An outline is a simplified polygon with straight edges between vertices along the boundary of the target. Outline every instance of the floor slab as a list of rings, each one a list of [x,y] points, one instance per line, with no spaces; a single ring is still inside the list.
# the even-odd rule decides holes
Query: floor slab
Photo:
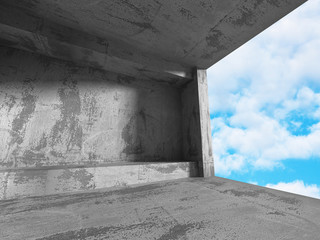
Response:
[[[237,239],[319,239],[320,233],[320,200],[301,196],[221,178],[214,177],[209,179],[197,178],[189,178],[123,188],[113,188],[69,194],[59,194],[40,197],[30,197],[26,198],[0,201],[0,239],[102,239]]]

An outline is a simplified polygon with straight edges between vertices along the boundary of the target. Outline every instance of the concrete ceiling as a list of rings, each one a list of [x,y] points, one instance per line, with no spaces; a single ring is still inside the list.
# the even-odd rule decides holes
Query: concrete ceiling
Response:
[[[155,80],[178,83],[191,78],[193,68],[206,69],[306,1],[296,0],[150,0],[14,0],[0,0],[0,45],[18,48],[65,60],[69,60],[80,64]]]

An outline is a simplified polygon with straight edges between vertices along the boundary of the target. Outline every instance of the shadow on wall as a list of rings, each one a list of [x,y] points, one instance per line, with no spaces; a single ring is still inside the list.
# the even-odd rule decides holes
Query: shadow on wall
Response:
[[[0,54],[0,147],[0,168],[4,169],[13,168],[76,165],[90,165],[128,161],[181,161],[182,142],[181,123],[181,103],[179,90],[171,87],[150,82],[144,82],[127,76],[74,66],[72,64],[16,50],[0,47]]]

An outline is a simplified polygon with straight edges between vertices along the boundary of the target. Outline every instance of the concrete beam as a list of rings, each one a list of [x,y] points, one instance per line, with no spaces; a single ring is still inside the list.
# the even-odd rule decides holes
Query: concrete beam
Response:
[[[71,61],[83,66],[87,66],[95,68],[124,74],[148,80],[162,81],[168,83],[177,85],[182,84],[191,79],[191,72],[188,68],[176,63],[167,61],[142,51],[138,51],[135,47],[118,39],[98,37],[45,19],[37,16],[25,10],[2,3],[0,5],[0,44],[4,46],[13,47],[24,50],[37,53],[56,58]]]

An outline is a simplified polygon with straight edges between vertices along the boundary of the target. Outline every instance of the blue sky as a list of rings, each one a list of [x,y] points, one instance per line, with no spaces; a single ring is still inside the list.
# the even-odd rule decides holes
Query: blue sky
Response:
[[[270,27],[250,41],[208,69],[209,94],[214,156],[216,175],[240,181],[247,182],[313,197],[320,198],[320,0],[310,0]]]

